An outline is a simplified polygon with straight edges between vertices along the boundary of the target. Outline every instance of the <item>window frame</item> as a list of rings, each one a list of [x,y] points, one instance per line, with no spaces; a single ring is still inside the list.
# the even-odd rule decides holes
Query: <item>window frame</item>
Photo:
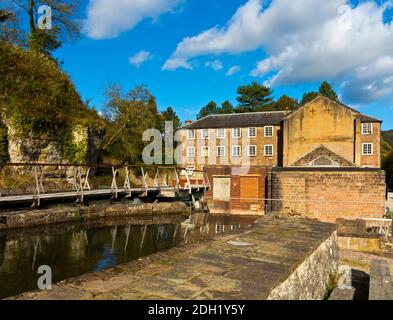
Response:
[[[189,146],[188,148],[187,146],[186,154],[187,158],[195,158],[196,153],[195,152],[195,147],[191,146]],[[191,156],[189,152],[189,150],[193,149],[191,150],[193,150],[193,155]]]
[[[264,137],[268,137],[269,138],[274,136],[274,126],[264,126]],[[271,128],[271,135],[267,135],[267,129],[270,128]]]
[[[210,147],[208,146],[202,146],[201,149],[201,157],[209,157],[210,151]],[[204,149],[205,151],[207,148],[207,154],[204,153]]]
[[[232,128],[232,138],[235,139],[241,139],[242,133],[242,132],[241,128]],[[238,130],[239,130],[239,136],[235,136],[235,131]]]
[[[256,138],[257,136],[257,127],[249,127],[248,130],[248,138]],[[250,133],[250,129],[255,129],[255,135],[251,136]]]
[[[368,123],[362,123],[362,135],[372,135],[373,133],[373,126],[371,122],[366,122]],[[366,125],[369,126],[370,129],[369,132],[365,132]]]
[[[201,132],[201,138],[202,140],[206,140],[210,138],[210,129],[202,129]],[[206,131],[207,131],[207,135],[205,138],[204,133]]]
[[[256,157],[257,155],[257,145],[248,145],[247,149],[247,153],[248,157]],[[251,155],[250,150],[251,147],[254,147],[255,149],[255,154]]]
[[[233,149],[230,151],[232,151],[231,153],[232,157],[237,157],[235,158],[241,157],[242,151],[241,146],[239,145],[233,145],[231,149]],[[235,149],[238,149],[239,150],[239,154],[235,155],[234,152]]]
[[[272,144],[266,144],[268,145],[264,145],[264,156],[267,157],[273,157],[274,155],[274,145]],[[267,154],[266,151],[267,147],[271,147],[271,154]]]
[[[195,130],[193,129],[186,129],[188,130],[187,133],[187,140],[195,140]],[[191,139],[190,134],[192,132],[193,132],[193,136]]]
[[[216,153],[217,157],[225,157],[226,155],[226,147],[224,146],[217,146]],[[222,155],[219,154],[219,150],[220,148],[224,148],[222,149],[224,150]]]
[[[217,139],[225,139],[226,133],[226,129],[224,128],[217,128],[217,130],[216,135]],[[220,131],[221,130],[223,131],[223,135],[222,137],[218,135],[220,134],[218,134]]]
[[[373,143],[368,142],[366,143],[362,143],[362,156],[370,156],[374,155],[374,150]],[[365,149],[364,149],[366,145],[370,145],[371,147],[371,153],[365,153]]]

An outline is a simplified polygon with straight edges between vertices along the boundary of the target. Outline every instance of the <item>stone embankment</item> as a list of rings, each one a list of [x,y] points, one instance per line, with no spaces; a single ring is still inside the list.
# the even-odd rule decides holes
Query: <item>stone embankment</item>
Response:
[[[253,227],[235,234],[221,236],[207,243],[181,246],[106,270],[63,281],[53,286],[51,290],[31,292],[10,299],[140,299],[324,299],[330,284],[331,277],[337,273],[339,256],[336,236],[335,225],[313,221],[265,217],[260,219]]]
[[[80,207],[67,207],[36,210],[8,212],[0,214],[0,230],[18,228],[33,227],[52,224],[100,219],[121,217],[138,216],[158,216],[168,214],[180,214],[185,216],[189,215],[187,206],[182,202],[172,202],[170,203],[148,203],[136,205],[130,205],[120,204],[104,206]]]

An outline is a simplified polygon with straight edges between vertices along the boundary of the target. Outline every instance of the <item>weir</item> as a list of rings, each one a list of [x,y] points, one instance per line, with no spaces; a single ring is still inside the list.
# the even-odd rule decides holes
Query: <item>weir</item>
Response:
[[[112,165],[74,164],[26,163],[7,163],[0,166],[0,176],[22,176],[27,182],[16,192],[14,186],[0,185],[0,209],[23,207],[29,206],[34,207],[40,207],[46,204],[54,204],[66,202],[74,202],[80,206],[91,201],[106,199],[115,200],[127,199],[131,200],[138,199],[143,202],[166,201],[183,201],[193,208],[201,206],[199,202],[210,187],[210,183],[205,171],[191,170],[176,166],[130,165]],[[104,175],[108,170],[112,173],[109,177]]]

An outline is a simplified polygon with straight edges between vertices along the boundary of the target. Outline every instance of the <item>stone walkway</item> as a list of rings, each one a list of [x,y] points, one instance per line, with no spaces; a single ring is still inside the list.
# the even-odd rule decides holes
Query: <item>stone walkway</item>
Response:
[[[312,221],[263,218],[255,227],[240,234],[222,236],[215,240],[207,243],[178,247],[104,271],[66,280],[54,285],[52,290],[26,293],[10,299],[128,299],[132,300],[145,299],[266,299],[272,290],[288,278],[298,266],[318,248],[322,242],[330,238],[335,229],[334,225]]]

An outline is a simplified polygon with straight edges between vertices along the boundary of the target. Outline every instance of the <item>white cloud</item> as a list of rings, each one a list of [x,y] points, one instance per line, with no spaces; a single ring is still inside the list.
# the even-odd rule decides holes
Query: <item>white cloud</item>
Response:
[[[209,61],[205,63],[205,66],[214,70],[214,71],[218,71],[223,69],[223,66],[221,62],[222,61],[216,60],[212,61]]]
[[[230,67],[227,72],[226,75],[228,77],[229,77],[240,71],[241,67],[240,69],[240,66],[235,65],[235,66]]]
[[[84,30],[90,38],[97,39],[104,39],[117,37],[120,33],[133,29],[143,18],[150,18],[155,19],[162,14],[173,10],[181,0],[97,0],[90,0],[87,11],[87,18],[84,22]]]
[[[326,80],[342,83],[342,96],[359,103],[393,95],[393,88],[390,84],[393,73],[390,63],[393,59],[393,23],[384,23],[383,14],[392,4],[388,1],[381,5],[371,1],[362,2],[355,7],[346,0],[272,0],[267,7],[264,0],[249,0],[239,8],[225,26],[212,28],[192,37],[186,37],[178,45],[175,51],[164,65],[164,69],[175,69],[188,64],[190,59],[203,55],[233,54],[261,49],[267,57],[257,63],[250,75],[265,77],[271,86]],[[170,68],[165,67],[173,60],[178,62]]]
[[[153,56],[152,55],[151,53],[144,50],[142,50],[140,51],[129,58],[129,62],[136,67],[138,67],[138,68],[144,63],[149,60],[151,60]]]

